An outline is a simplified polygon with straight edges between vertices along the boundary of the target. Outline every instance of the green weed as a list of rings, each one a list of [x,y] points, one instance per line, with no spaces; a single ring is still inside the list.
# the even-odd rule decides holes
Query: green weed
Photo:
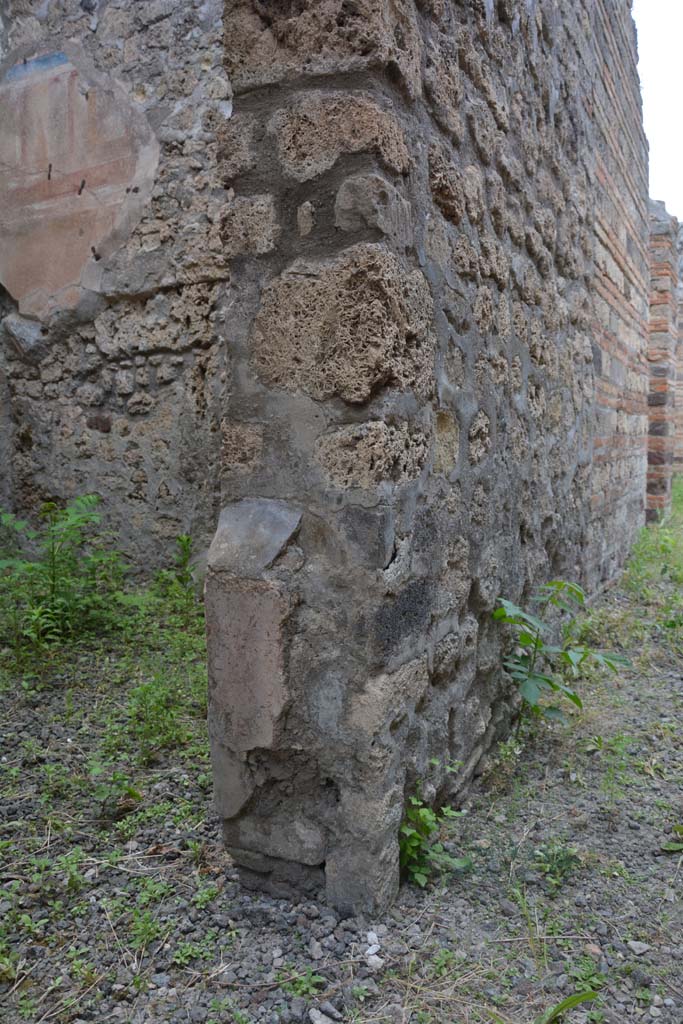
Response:
[[[157,575],[155,582],[156,589],[166,605],[172,607],[177,613],[186,618],[193,614],[197,601],[197,591],[191,568],[192,554],[192,541],[190,536],[184,534],[176,537],[176,553],[175,564],[169,569],[161,570]]]
[[[64,797],[69,793],[72,783],[72,776],[64,764],[46,763],[42,765],[43,788],[43,800],[51,798]]]
[[[18,655],[24,649],[42,650],[89,634],[102,632],[116,625],[125,613],[126,599],[122,589],[125,567],[121,554],[107,547],[107,539],[101,528],[101,516],[97,509],[100,501],[96,495],[85,495],[74,499],[61,508],[54,502],[44,503],[39,512],[40,525],[36,528],[11,513],[0,511],[0,641],[9,644]]]
[[[678,586],[683,582],[683,537],[680,527],[683,520],[683,476],[674,478],[672,486],[672,504],[671,511],[663,517],[661,521],[646,528],[641,531],[632,550],[624,580],[626,587],[640,596],[652,598],[662,579],[668,579]]]
[[[200,889],[196,892],[192,898],[192,902],[200,909],[204,909],[215,899],[218,894],[218,887],[211,885]]]
[[[559,1003],[536,1018],[533,1024],[554,1024],[562,1019],[567,1012],[583,1002],[590,1001],[597,997],[597,993],[589,990],[578,992],[564,999]]]
[[[278,972],[278,980],[283,991],[292,996],[304,997],[316,995],[326,984],[326,979],[314,972],[312,968],[308,967],[302,972],[294,972],[292,968]]]
[[[627,748],[632,739],[627,735],[619,733],[603,741],[601,752],[603,767],[603,773],[600,784],[600,788],[607,798],[609,806],[613,807],[622,796],[628,779],[628,769]]]
[[[461,812],[456,812],[446,806],[437,812],[424,803],[418,791],[417,795],[409,798],[399,836],[400,866],[407,878],[421,887],[425,886],[429,878],[434,872],[459,871],[465,870],[471,866],[470,858],[455,858],[446,851],[442,843],[436,840],[443,825],[449,820],[460,816]]]
[[[99,806],[101,814],[112,819],[118,819],[133,810],[143,799],[142,793],[135,785],[127,773],[115,768],[100,758],[95,758],[90,762],[89,770],[90,792]]]
[[[539,606],[537,614],[530,613],[507,599],[499,598],[499,606],[493,613],[493,619],[511,627],[515,646],[505,661],[505,666],[518,687],[524,703],[534,714],[540,714],[549,719],[564,720],[564,714],[558,705],[545,703],[543,698],[549,694],[564,697],[580,709],[583,705],[578,693],[567,681],[567,677],[577,679],[591,663],[606,668],[616,673],[629,662],[621,655],[599,651],[575,642],[575,615],[585,602],[585,592],[577,585],[563,580],[555,580],[540,587],[532,598],[532,604]],[[551,608],[565,617],[561,630],[561,644],[553,644],[549,642],[553,629],[543,618]]]
[[[72,977],[86,985],[90,984],[97,978],[97,973],[94,964],[87,960],[86,957],[89,951],[86,947],[71,947],[67,952],[67,958],[70,964],[70,972]]]
[[[57,877],[61,877],[63,885],[69,893],[79,892],[85,884],[85,879],[81,870],[81,867],[85,858],[85,852],[77,846],[57,858],[54,867],[54,871]]]
[[[579,962],[575,965],[569,968],[567,972],[574,980],[575,987],[578,992],[583,993],[594,992],[605,986],[607,979],[603,974],[599,972],[593,960],[589,957],[585,956],[580,958]]]
[[[38,1010],[38,1003],[36,998],[26,994],[22,994],[17,1002],[19,1014],[22,1020],[30,1021],[36,1019],[36,1014]]]
[[[0,983],[11,983],[16,977],[16,973],[19,956],[17,952],[9,946],[7,940],[0,935]]]
[[[679,853],[683,853],[683,824],[677,824],[672,827],[672,831],[678,838],[675,840],[666,842],[661,845],[661,849],[663,852],[679,854]]]
[[[173,888],[168,882],[150,877],[140,879],[136,900],[139,907],[145,907],[156,904],[161,902],[173,893]]]
[[[440,978],[446,976],[451,973],[457,962],[457,958],[454,951],[446,948],[441,948],[435,955],[432,961],[432,972],[435,977]]]
[[[545,877],[550,888],[553,892],[560,888],[568,876],[580,866],[581,860],[576,849],[566,845],[560,841],[554,840],[540,845],[534,852],[534,862],[536,867]]]
[[[128,707],[128,732],[138,752],[138,759],[143,764],[150,764],[159,752],[181,746],[187,738],[187,732],[181,717],[182,707],[177,688],[160,676],[156,676],[131,691]]]
[[[209,929],[201,940],[195,941],[187,941],[179,945],[176,949],[172,957],[172,963],[181,966],[186,966],[196,960],[209,960],[213,957],[215,950],[216,940],[218,933],[216,929]]]
[[[149,945],[163,934],[163,929],[161,924],[153,917],[151,912],[147,910],[141,911],[137,908],[133,908],[129,930],[133,948],[139,951],[146,949]]]

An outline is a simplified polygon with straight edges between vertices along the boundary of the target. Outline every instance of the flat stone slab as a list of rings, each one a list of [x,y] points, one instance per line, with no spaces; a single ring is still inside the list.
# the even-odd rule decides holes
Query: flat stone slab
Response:
[[[301,524],[301,512],[284,502],[272,499],[260,498],[240,500],[224,508],[221,513],[217,530],[209,550],[208,565],[213,571],[226,571],[236,576],[247,578],[258,578],[264,569],[271,565]]]

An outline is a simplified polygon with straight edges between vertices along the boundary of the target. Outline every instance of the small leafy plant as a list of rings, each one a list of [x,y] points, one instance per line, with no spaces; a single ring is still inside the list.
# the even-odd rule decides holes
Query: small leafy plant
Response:
[[[87,947],[80,947],[72,946],[67,952],[67,958],[70,964],[70,973],[72,978],[86,985],[93,983],[97,977],[96,969],[93,963],[86,959],[88,952]]]
[[[218,933],[217,929],[209,929],[201,940],[194,941],[192,940],[186,941],[178,945],[172,957],[172,963],[179,966],[186,966],[190,963],[196,960],[210,960],[215,954],[216,945]]]
[[[463,764],[463,762],[459,760],[450,759],[443,761],[437,758],[431,758],[429,762],[430,765],[435,768],[443,768],[447,774],[452,775],[457,774]]]
[[[162,925],[155,919],[150,911],[146,910],[142,911],[137,908],[133,908],[131,924],[129,929],[133,947],[137,950],[144,950],[154,941],[162,935],[163,931]]]
[[[581,859],[576,849],[556,840],[541,844],[534,852],[534,864],[545,877],[552,891],[556,892],[571,873],[581,865]]]
[[[125,601],[122,589],[125,568],[121,554],[106,547],[98,506],[101,500],[95,495],[84,495],[74,499],[61,508],[54,502],[46,502],[39,511],[41,525],[37,528],[8,512],[0,511],[0,639],[11,644],[16,651],[27,648],[42,649],[103,629],[120,619]]]
[[[153,906],[161,902],[172,893],[173,889],[168,882],[150,877],[145,877],[140,880],[137,896],[137,906],[144,907]]]
[[[85,879],[81,869],[86,856],[81,846],[74,846],[66,853],[56,858],[54,865],[55,870],[61,877],[64,888],[71,893],[77,893],[82,889],[85,883]]]
[[[424,802],[419,792],[409,798],[399,837],[400,867],[409,880],[422,887],[426,886],[430,876],[435,872],[458,871],[465,870],[471,866],[470,858],[456,858],[447,852],[443,844],[436,839],[442,826],[446,821],[460,816],[464,812],[457,812],[445,806],[438,813]]]
[[[213,885],[209,885],[202,888],[198,889],[192,898],[194,905],[201,909],[205,909],[215,898],[218,894],[218,887]]]
[[[434,956],[431,967],[434,977],[441,978],[447,976],[453,969],[457,961],[456,953],[452,950],[447,948],[440,948]]]
[[[229,998],[213,997],[209,1004],[210,1011],[218,1015],[207,1018],[206,1024],[244,1024],[250,1024],[250,1019],[247,1014],[235,1006]]]
[[[661,846],[661,851],[669,853],[683,853],[683,824],[675,824],[672,829],[677,838],[676,840],[664,842]]]
[[[187,737],[187,730],[181,719],[181,706],[176,689],[159,674],[131,690],[127,709],[128,717],[127,729],[139,753],[138,758],[143,765],[150,765],[161,751],[175,748],[183,744]]]
[[[96,758],[91,761],[89,768],[90,790],[99,807],[99,812],[101,816],[117,820],[134,810],[143,799],[143,795],[126,773],[111,766],[100,758]]]
[[[577,679],[590,663],[607,668],[616,673],[630,662],[622,656],[598,650],[576,642],[574,634],[574,616],[587,600],[584,591],[576,584],[561,580],[555,580],[540,587],[532,598],[532,602],[538,609],[535,614],[527,611],[505,598],[499,598],[499,605],[493,613],[494,619],[511,627],[515,643],[514,649],[505,660],[505,666],[517,685],[525,705],[534,713],[550,719],[564,720],[564,715],[559,705],[543,703],[542,698],[549,694],[558,695],[568,700],[580,710],[583,706],[579,695],[566,679]],[[553,629],[543,617],[553,608],[566,617],[561,629],[561,644],[550,643]]]
[[[278,973],[278,981],[283,991],[293,996],[301,997],[314,996],[326,985],[326,979],[320,975],[316,974],[310,966],[303,971],[293,974],[289,971],[282,971]]]
[[[600,973],[595,964],[590,957],[585,956],[580,958],[579,962],[568,970],[569,975],[573,978],[576,991],[579,993],[593,993],[605,986],[607,979],[604,974]]]
[[[197,604],[197,590],[192,569],[192,538],[186,534],[181,534],[176,539],[176,552],[174,565],[170,568],[161,570],[156,577],[156,589],[167,604],[174,608],[180,615],[185,617],[191,615]]]

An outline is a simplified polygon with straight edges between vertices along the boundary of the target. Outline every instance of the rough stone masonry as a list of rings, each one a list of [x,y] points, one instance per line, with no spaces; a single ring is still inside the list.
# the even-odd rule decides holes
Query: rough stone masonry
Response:
[[[628,0],[150,0],[5,0],[0,21],[0,265],[2,332],[0,448],[12,470],[3,475],[1,501],[26,511],[45,498],[100,492],[125,547],[147,566],[166,560],[172,536],[185,531],[210,544],[206,585],[210,688],[209,722],[218,806],[227,845],[246,882],[278,893],[322,891],[341,910],[370,909],[391,899],[398,885],[398,832],[406,796],[419,784],[425,800],[458,797],[509,720],[515,698],[501,671],[502,638],[490,618],[498,594],[523,599],[543,578],[566,575],[593,589],[615,576],[644,517],[647,472],[665,506],[675,444],[654,442],[675,406],[676,367],[670,363],[661,386],[661,331],[648,328],[651,286],[646,142],[643,134],[634,29]],[[676,317],[678,261],[674,227],[661,229],[653,254],[669,243],[667,316]],[[665,324],[666,352],[675,350],[674,320]],[[652,257],[653,290],[662,279],[661,261]]]

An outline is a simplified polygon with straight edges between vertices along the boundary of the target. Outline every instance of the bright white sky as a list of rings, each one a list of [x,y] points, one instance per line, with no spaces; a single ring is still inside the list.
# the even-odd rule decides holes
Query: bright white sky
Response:
[[[683,131],[680,124],[679,112],[683,110],[683,0],[634,0],[633,11],[638,31],[639,67],[643,97],[645,128],[650,146],[650,195],[653,199],[665,201],[668,211],[683,221]]]

